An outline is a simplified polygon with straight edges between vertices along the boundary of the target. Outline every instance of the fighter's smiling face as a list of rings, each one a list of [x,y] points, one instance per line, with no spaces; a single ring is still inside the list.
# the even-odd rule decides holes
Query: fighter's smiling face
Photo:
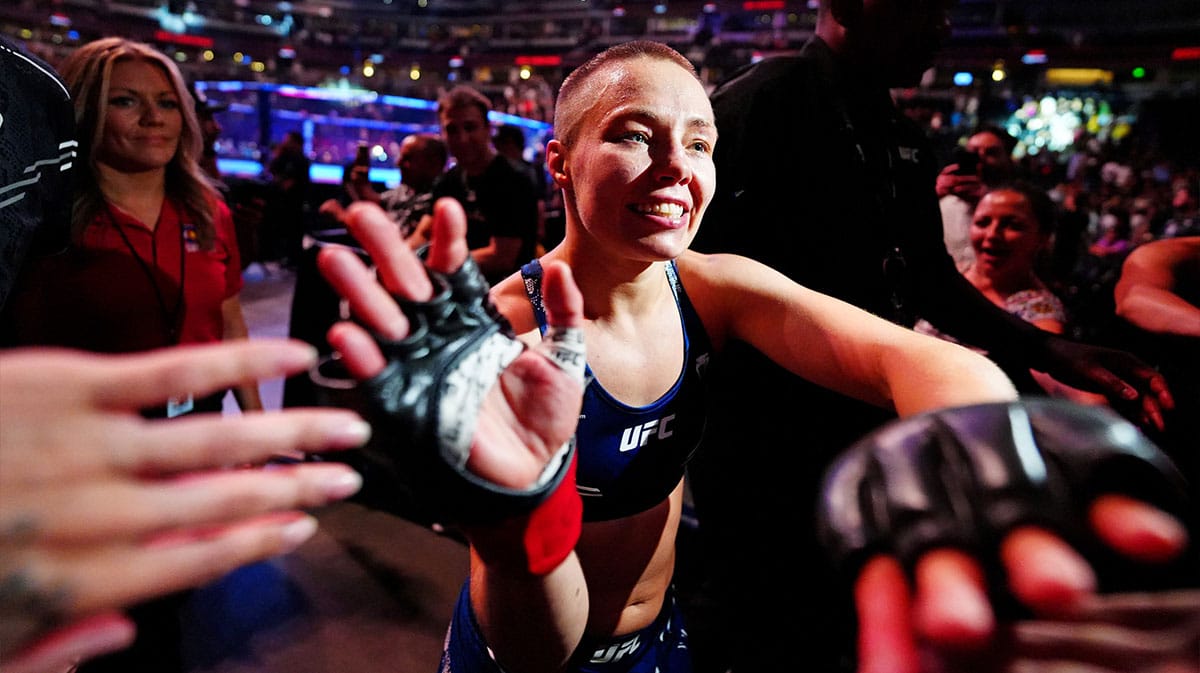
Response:
[[[711,158],[717,135],[712,110],[706,93],[693,74],[673,62],[646,56],[617,62],[593,76],[600,80],[596,102],[587,112],[572,146],[564,149],[560,180],[578,212],[582,226],[592,237],[642,248],[648,259],[672,259],[683,252],[692,239],[715,188],[715,167]]]

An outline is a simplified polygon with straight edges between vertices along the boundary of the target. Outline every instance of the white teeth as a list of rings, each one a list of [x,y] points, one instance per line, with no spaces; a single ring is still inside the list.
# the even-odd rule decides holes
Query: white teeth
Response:
[[[637,211],[644,214],[660,216],[675,219],[682,216],[684,209],[682,205],[673,203],[656,203],[658,204],[640,205],[636,207]]]

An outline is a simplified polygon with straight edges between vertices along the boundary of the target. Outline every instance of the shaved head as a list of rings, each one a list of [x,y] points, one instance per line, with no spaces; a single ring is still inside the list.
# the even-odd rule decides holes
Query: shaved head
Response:
[[[554,120],[555,138],[565,145],[570,146],[578,134],[580,126],[587,112],[596,101],[609,96],[605,92],[612,87],[621,85],[620,70],[608,66],[642,58],[670,61],[678,65],[698,79],[694,66],[685,57],[671,47],[657,42],[640,40],[616,45],[595,56],[573,71],[561,85],[556,103]]]

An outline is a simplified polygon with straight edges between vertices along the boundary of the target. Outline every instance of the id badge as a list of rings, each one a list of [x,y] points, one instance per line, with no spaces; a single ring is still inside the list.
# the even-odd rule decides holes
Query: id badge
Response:
[[[194,403],[192,395],[189,394],[185,397],[181,398],[173,397],[168,400],[167,407],[167,418],[173,418],[191,412],[193,409]]]

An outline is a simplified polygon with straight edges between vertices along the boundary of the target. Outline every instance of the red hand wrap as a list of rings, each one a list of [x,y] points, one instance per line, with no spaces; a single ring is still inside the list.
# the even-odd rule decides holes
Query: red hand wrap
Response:
[[[582,501],[576,489],[576,456],[572,456],[572,461],[562,482],[544,501],[528,514],[510,518],[488,527],[464,527],[468,537],[479,556],[490,566],[509,569],[517,569],[536,575],[545,575],[558,567],[574,548],[579,538],[582,525]]]

